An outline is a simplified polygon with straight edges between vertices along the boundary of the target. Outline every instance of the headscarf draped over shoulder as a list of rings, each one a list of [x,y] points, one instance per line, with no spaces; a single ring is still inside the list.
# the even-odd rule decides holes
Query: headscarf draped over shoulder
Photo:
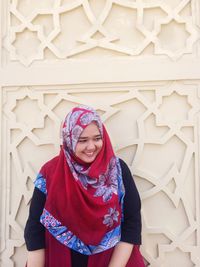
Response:
[[[121,168],[119,163],[119,159],[115,156],[108,134],[97,112],[92,108],[85,106],[80,106],[74,108],[66,117],[63,124],[62,133],[62,147],[59,155],[56,159],[54,166],[49,173],[47,168],[48,178],[50,182],[47,181],[47,197],[43,216],[41,221],[50,232],[47,221],[47,216],[51,216],[58,222],[59,227],[64,226],[67,231],[71,233],[69,240],[74,236],[85,244],[92,246],[97,246],[102,243],[102,240],[111,233],[120,228],[121,218],[121,202],[123,191],[121,172]],[[83,130],[92,122],[96,123],[102,138],[103,145],[95,160],[90,164],[83,162],[75,156],[76,145]],[[118,241],[120,238],[120,230],[117,235]],[[107,246],[109,248],[115,245],[114,243]],[[66,245],[69,245],[66,240]]]

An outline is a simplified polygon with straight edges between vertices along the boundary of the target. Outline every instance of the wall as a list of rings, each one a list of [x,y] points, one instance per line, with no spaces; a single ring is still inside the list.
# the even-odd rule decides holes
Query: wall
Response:
[[[59,129],[61,121],[67,112],[76,104],[89,104],[98,110],[110,134],[116,154],[127,162],[134,176],[142,199],[143,237],[142,253],[151,267],[200,267],[200,194],[199,171],[200,89],[200,44],[199,40],[200,26],[200,0],[89,0],[45,0],[41,1],[21,0],[2,0],[0,4],[1,18],[0,86],[1,92],[1,156],[0,204],[1,226],[0,266],[4,267],[25,266],[26,252],[23,237],[23,232],[33,188],[33,184],[37,171],[43,163],[59,152]]]

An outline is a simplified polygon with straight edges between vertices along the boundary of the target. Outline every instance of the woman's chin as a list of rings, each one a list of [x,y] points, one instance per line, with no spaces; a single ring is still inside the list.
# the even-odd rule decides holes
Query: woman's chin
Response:
[[[95,160],[96,156],[97,155],[91,156],[87,156],[85,154],[83,158],[82,156],[82,160],[86,163],[91,163]]]

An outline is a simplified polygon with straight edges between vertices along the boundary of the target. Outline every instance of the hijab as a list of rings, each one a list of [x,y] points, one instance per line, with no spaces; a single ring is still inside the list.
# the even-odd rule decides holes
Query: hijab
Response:
[[[47,173],[47,189],[48,193],[45,208],[50,214],[83,242],[86,244],[97,246],[105,236],[112,230],[120,226],[121,220],[121,209],[120,198],[119,179],[122,180],[119,160],[115,155],[107,132],[97,112],[92,108],[85,106],[79,106],[74,108],[66,117],[63,124],[62,133],[62,147],[59,155],[57,158],[55,166]],[[95,123],[99,130],[103,144],[101,149],[93,162],[89,163],[85,163],[75,155],[77,142],[85,128],[92,123]]]

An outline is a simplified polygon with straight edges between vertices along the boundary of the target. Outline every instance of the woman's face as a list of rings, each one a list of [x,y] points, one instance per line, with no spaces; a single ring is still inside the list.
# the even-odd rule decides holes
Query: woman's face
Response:
[[[76,146],[75,153],[76,156],[83,161],[87,163],[89,163],[93,162],[100,151],[102,147],[103,143],[101,135],[99,130],[96,124],[95,123],[91,123],[84,129],[79,138]]]

